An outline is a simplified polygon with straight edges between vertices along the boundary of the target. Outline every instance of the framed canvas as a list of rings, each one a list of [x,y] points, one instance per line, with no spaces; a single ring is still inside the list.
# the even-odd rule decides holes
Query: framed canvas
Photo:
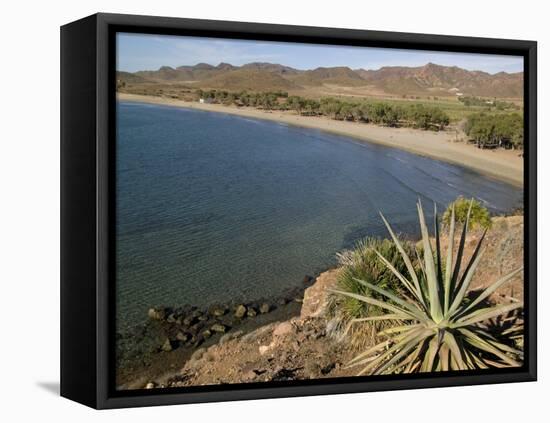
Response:
[[[97,14],[61,27],[61,395],[92,407],[107,408],[529,381],[536,380],[536,42],[526,41],[107,14]]]

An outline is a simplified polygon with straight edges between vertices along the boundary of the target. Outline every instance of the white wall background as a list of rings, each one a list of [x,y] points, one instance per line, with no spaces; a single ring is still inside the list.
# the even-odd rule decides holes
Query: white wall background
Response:
[[[550,214],[550,199],[545,184],[550,182],[550,157],[548,116],[550,109],[548,96],[550,68],[548,14],[543,1],[463,0],[454,2],[413,0],[370,1],[360,0],[334,1],[309,1],[287,0],[264,1],[226,0],[185,1],[149,0],[42,1],[8,0],[2,4],[0,67],[1,100],[0,141],[0,284],[0,421],[65,420],[86,421],[217,421],[221,422],[340,421],[345,420],[431,422],[500,421],[542,421],[547,418],[541,412],[548,409],[549,375],[548,347],[549,311],[548,267],[550,228],[544,219]],[[59,88],[59,26],[98,11],[257,22],[525,39],[538,40],[539,47],[539,382],[533,383],[271,400],[96,412],[61,398],[55,393],[59,382]]]

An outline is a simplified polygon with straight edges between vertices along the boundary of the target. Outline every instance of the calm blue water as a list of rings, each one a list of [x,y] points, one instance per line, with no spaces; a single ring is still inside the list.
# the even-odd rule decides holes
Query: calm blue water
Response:
[[[522,190],[457,166],[400,151],[318,131],[223,114],[161,106],[122,102],[118,104],[117,165],[117,313],[121,327],[141,321],[151,305],[206,304],[215,302],[276,296],[289,288],[301,285],[304,275],[319,272],[334,264],[336,252],[352,245],[354,241],[367,235],[387,235],[378,214],[380,209],[399,232],[412,235],[417,233],[416,199],[421,198],[427,210],[436,202],[441,210],[459,195],[478,198],[494,212],[503,212],[522,205]]]

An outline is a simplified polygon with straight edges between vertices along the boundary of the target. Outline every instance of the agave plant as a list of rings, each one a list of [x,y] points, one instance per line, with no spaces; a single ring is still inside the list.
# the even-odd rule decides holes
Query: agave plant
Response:
[[[384,310],[384,314],[357,319],[353,322],[382,321],[393,322],[393,326],[379,334],[384,340],[355,357],[348,365],[363,367],[359,374],[371,374],[423,372],[474,369],[496,367],[520,366],[524,353],[495,336],[486,324],[493,324],[493,319],[508,315],[523,307],[523,302],[517,301],[507,304],[490,305],[487,301],[490,295],[521,272],[523,266],[496,281],[472,298],[468,295],[471,282],[483,254],[482,245],[486,232],[484,231],[471,257],[462,271],[463,254],[471,210],[471,205],[464,223],[456,254],[453,254],[455,234],[455,218],[454,207],[451,212],[446,260],[442,259],[437,211],[434,212],[435,244],[433,249],[420,200],[417,204],[422,240],[423,258],[417,251],[416,267],[382,213],[382,218],[406,265],[408,277],[402,274],[381,254],[377,252],[379,258],[395,275],[404,287],[400,292],[382,288],[362,280],[357,281],[388,300],[384,301],[371,296],[336,290],[334,292],[359,300]]]

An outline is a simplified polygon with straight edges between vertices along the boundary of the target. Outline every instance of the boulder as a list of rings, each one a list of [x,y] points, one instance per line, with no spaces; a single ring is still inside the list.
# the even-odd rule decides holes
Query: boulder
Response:
[[[166,340],[162,346],[161,349],[166,352],[172,351],[172,345],[169,339],[166,339]]]
[[[265,314],[269,312],[270,310],[270,305],[268,303],[264,303],[260,306],[259,310],[261,314]]]
[[[153,320],[163,320],[166,316],[165,310],[161,308],[150,308],[148,311],[148,317]]]
[[[209,311],[210,314],[215,317],[220,317],[224,315],[225,315],[226,311],[227,311],[225,307],[219,306],[213,306]]]
[[[178,341],[185,342],[189,339],[189,335],[187,333],[179,332],[178,332],[176,336],[176,338]]]
[[[247,316],[250,317],[255,317],[257,315],[257,311],[252,307],[248,307],[247,312]]]
[[[313,284],[305,290],[302,304],[300,317],[303,319],[309,317],[316,317],[324,315],[327,309],[329,289],[334,287],[336,283],[338,275],[338,269],[331,269],[319,275]]]
[[[193,315],[188,315],[182,320],[182,324],[186,326],[190,326],[195,323],[198,319],[198,317]]]
[[[145,389],[152,389],[156,387],[156,384],[153,382],[149,382],[145,385]]]
[[[285,298],[286,297],[282,297],[277,301],[278,305],[283,306],[289,303],[290,302],[289,299]]]
[[[189,333],[194,334],[192,335],[197,335],[204,327],[205,326],[203,322],[199,322],[191,326],[187,329]]]
[[[166,320],[169,323],[175,323],[176,321],[176,317],[174,313],[173,313],[169,315]]]
[[[256,378],[258,375],[254,370],[250,370],[246,372],[245,372],[242,377],[244,381],[250,381],[256,379]]]
[[[219,323],[215,323],[215,324],[211,326],[210,330],[213,332],[221,333],[225,333],[227,328],[226,327],[225,325]]]
[[[234,316],[238,318],[243,318],[247,312],[247,307],[241,304],[237,306],[235,311]]]
[[[212,332],[208,329],[207,329],[202,332],[202,336],[206,339],[208,339],[210,336],[211,338]]]

